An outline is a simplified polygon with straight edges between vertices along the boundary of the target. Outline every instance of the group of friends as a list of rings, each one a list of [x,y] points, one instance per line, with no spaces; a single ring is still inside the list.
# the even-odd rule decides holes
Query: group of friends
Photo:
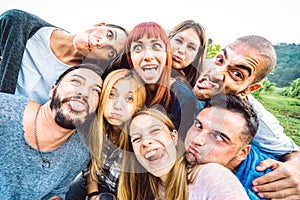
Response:
[[[72,34],[62,28],[55,26],[28,12],[15,9],[0,14],[0,145],[2,152],[0,156],[0,199],[46,199],[95,200],[112,199],[129,200],[168,199],[172,200],[221,199],[300,199],[300,149],[284,132],[277,119],[250,94],[261,87],[261,81],[272,71],[276,63],[276,53],[272,44],[265,37],[254,35],[242,36],[226,46],[212,59],[205,60],[207,44],[205,29],[198,23],[192,20],[183,21],[167,33],[160,25],[154,22],[143,22],[138,24],[129,32],[119,25],[100,23],[78,34]]]

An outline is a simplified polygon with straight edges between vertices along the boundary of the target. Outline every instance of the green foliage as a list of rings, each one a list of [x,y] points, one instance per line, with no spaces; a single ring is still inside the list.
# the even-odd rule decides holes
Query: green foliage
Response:
[[[211,58],[215,57],[220,50],[221,48],[221,46],[216,44],[209,44],[207,48],[206,58],[212,59]]]
[[[280,123],[284,128],[284,132],[290,137],[294,140],[297,145],[300,145],[300,99],[298,99],[287,97],[270,94],[266,95],[267,94],[262,94],[260,99],[259,100],[269,112],[270,112],[278,119]]]
[[[275,83],[271,83],[269,79],[267,78],[266,78],[261,81],[262,87],[251,94],[257,99],[261,99],[261,95],[264,94],[269,94],[273,92],[276,85]]]
[[[280,93],[284,96],[286,96],[300,99],[300,78],[299,78],[295,80],[290,84],[290,86],[289,87],[285,87],[282,93]]]
[[[275,82],[278,87],[288,87],[292,81],[298,78],[300,78],[300,44],[292,44],[280,43],[282,44],[274,45],[274,46],[277,56],[277,63],[274,70],[267,76],[271,82]]]

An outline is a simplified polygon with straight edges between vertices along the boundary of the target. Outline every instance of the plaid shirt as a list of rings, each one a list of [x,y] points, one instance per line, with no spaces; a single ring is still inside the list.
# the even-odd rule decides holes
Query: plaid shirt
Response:
[[[120,167],[122,159],[122,152],[120,148],[112,143],[107,137],[106,143],[104,147],[104,160],[102,168],[102,173],[98,174],[99,184],[99,191],[104,190],[116,193],[117,191],[118,184],[120,172]]]

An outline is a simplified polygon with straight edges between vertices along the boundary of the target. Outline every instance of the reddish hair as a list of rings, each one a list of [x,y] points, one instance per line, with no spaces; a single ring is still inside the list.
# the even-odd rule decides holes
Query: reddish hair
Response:
[[[167,109],[171,101],[170,85],[171,77],[171,71],[172,61],[171,48],[170,44],[169,39],[164,30],[160,25],[154,22],[144,22],[135,26],[128,36],[126,46],[126,56],[130,67],[133,68],[133,64],[131,59],[131,55],[130,48],[132,43],[143,38],[143,37],[160,39],[165,43],[166,47],[166,64],[163,70],[160,78],[157,83],[157,87],[154,91],[150,91],[146,85],[147,91],[147,105],[150,106],[157,104],[161,104]]]

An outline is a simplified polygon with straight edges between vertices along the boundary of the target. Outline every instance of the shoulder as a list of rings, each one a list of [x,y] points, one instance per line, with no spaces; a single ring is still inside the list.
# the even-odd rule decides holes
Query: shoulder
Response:
[[[1,115],[7,113],[5,112],[10,112],[10,113],[14,111],[18,111],[24,109],[28,103],[29,99],[23,96],[16,95],[4,93],[0,93],[0,111]]]
[[[190,186],[193,191],[202,191],[200,195],[206,197],[204,198],[213,199],[249,199],[243,187],[239,181],[236,177],[230,170],[219,164],[215,163],[209,163],[202,166],[200,170],[197,174],[196,181]]]

